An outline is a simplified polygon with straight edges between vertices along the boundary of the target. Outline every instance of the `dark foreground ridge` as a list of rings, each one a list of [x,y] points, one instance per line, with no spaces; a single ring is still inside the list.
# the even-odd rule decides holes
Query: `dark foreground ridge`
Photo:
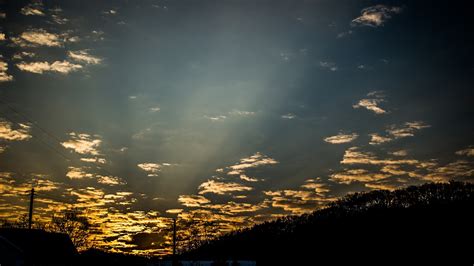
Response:
[[[181,260],[207,260],[244,259],[257,261],[257,265],[268,264],[279,265],[286,261],[305,261],[311,265],[324,259],[337,260],[356,260],[369,261],[382,257],[386,262],[406,258],[416,258],[430,260],[444,259],[472,261],[473,219],[473,199],[474,185],[469,183],[452,182],[444,184],[427,184],[420,186],[414,186],[392,192],[380,190],[349,195],[331,204],[326,208],[307,215],[287,217],[257,225],[251,228],[237,231],[206,243],[195,249],[180,255]]]

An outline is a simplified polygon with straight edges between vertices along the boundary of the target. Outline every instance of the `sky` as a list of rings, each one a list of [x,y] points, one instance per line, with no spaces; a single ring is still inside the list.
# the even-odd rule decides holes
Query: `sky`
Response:
[[[393,189],[430,182],[472,181],[474,174],[474,89],[473,25],[466,1],[445,1],[305,0],[214,0],[14,1],[0,0],[0,220],[14,220],[28,213],[28,193],[33,185],[36,191],[34,220],[47,223],[55,212],[74,209],[84,212],[93,224],[91,240],[95,247],[117,252],[151,255],[170,253],[170,219],[214,222],[216,233],[223,233],[287,215],[298,215],[311,212],[349,193],[379,189]],[[191,234],[182,227],[180,235]]]

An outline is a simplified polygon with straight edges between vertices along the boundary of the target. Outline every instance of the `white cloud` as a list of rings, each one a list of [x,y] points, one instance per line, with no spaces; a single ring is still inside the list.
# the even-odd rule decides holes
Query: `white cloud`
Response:
[[[352,142],[354,140],[358,137],[358,134],[355,133],[349,134],[340,133],[337,135],[325,138],[324,141],[333,144],[340,144]]]
[[[226,119],[227,117],[223,115],[213,116],[209,116],[205,115],[204,117],[207,119],[208,119],[212,121],[222,121]]]
[[[283,119],[295,119],[296,117],[297,116],[291,113],[287,113],[289,114],[285,114],[280,117]]]
[[[247,116],[255,115],[255,112],[249,111],[233,110],[232,111],[228,113],[231,115]]]
[[[337,65],[334,62],[320,61],[319,66],[320,64],[320,67],[327,69],[331,71],[337,71],[338,69]]]
[[[157,112],[158,112],[162,109],[160,107],[156,106],[157,107],[153,107],[149,108],[149,111],[154,113]]]
[[[391,18],[392,14],[398,14],[402,11],[400,7],[390,7],[383,5],[374,5],[376,6],[367,7],[361,11],[361,15],[353,20],[352,20],[351,26],[367,26],[374,27],[383,26],[384,22]]]
[[[42,74],[45,72],[55,72],[63,74],[67,74],[78,70],[83,67],[80,65],[71,63],[67,61],[54,61],[53,63],[45,62],[32,62],[28,63],[24,62],[17,63],[16,65],[20,70],[38,74]]]
[[[17,129],[13,128],[13,124],[7,121],[4,121],[0,120],[0,139],[6,140],[9,141],[21,141],[30,139],[32,137],[30,134],[30,126],[23,124],[17,124]]]
[[[71,132],[69,134],[71,138],[72,139],[61,143],[61,145],[67,149],[71,149],[80,154],[99,155],[99,153],[98,148],[102,142],[101,140],[92,136],[88,134]]]
[[[11,81],[13,80],[13,76],[9,75],[7,72],[8,68],[8,64],[5,62],[1,60],[1,56],[0,59],[0,82],[4,82]]]
[[[87,50],[80,50],[76,51],[70,51],[68,52],[68,56],[72,59],[76,61],[83,62],[83,63],[96,65],[101,63],[102,59],[98,57],[90,55]]]
[[[228,183],[212,180],[208,180],[200,185],[199,188],[199,194],[212,193],[218,194],[220,195],[229,194],[232,192],[250,191],[254,188],[247,186],[238,183],[232,182],[228,182]]]

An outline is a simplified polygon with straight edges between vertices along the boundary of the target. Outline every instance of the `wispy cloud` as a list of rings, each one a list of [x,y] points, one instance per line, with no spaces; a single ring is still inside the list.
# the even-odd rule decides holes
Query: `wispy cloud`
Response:
[[[208,180],[200,185],[199,188],[199,194],[201,194],[212,193],[221,195],[228,194],[232,192],[236,192],[249,191],[253,189],[253,188],[248,186],[233,182],[223,182],[212,180]]]
[[[31,126],[24,124],[17,124],[15,125],[7,121],[4,121],[0,120],[0,139],[6,140],[9,141],[21,141],[30,139],[32,137],[30,133]]]
[[[157,177],[159,172],[165,167],[173,166],[175,164],[165,163],[141,163],[136,165],[138,166],[138,167],[146,172],[147,172],[149,177]]]
[[[395,125],[391,125],[387,131],[387,132],[395,138],[398,138],[413,137],[416,131],[430,127],[430,125],[427,125],[425,122],[421,121],[415,121],[411,122],[407,122],[400,126]]]
[[[90,53],[86,50],[80,50],[76,51],[70,51],[68,52],[68,56],[72,59],[76,61],[82,62],[88,64],[94,64],[92,65],[100,64],[102,60],[101,58],[88,54]]]
[[[258,152],[253,155],[249,157],[245,158],[242,158],[238,164],[231,165],[231,166],[225,168],[228,170],[227,174],[230,175],[241,175],[245,169],[250,168],[258,167],[260,166],[277,164],[279,162],[274,159],[262,154]]]
[[[393,14],[398,14],[403,10],[399,7],[391,7],[383,5],[377,5],[365,8],[361,11],[361,15],[350,22],[352,26],[367,26],[374,27],[383,26],[384,22],[391,18]]]
[[[296,115],[291,113],[288,113],[280,116],[282,117],[280,118],[285,119],[289,119],[287,120],[295,119],[296,117]]]
[[[222,121],[226,119],[228,117],[224,115],[210,116],[206,115],[203,117],[212,121]]]
[[[76,64],[66,61],[54,61],[53,63],[45,62],[32,62],[28,63],[24,62],[17,63],[16,65],[20,70],[38,74],[42,74],[45,72],[55,72],[63,74],[67,74],[83,68],[81,65]]]
[[[333,144],[340,144],[352,142],[353,140],[357,139],[358,135],[359,134],[354,133],[348,134],[340,133],[337,135],[328,137],[324,139],[324,141]]]
[[[96,156],[100,154],[98,148],[102,142],[102,140],[89,134],[72,132],[68,135],[72,138],[67,141],[61,143],[61,145],[67,149],[71,149],[80,154],[94,155]]]

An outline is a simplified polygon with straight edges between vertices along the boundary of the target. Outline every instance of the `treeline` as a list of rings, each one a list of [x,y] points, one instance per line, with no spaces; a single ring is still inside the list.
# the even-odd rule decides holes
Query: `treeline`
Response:
[[[382,257],[389,259],[412,258],[434,259],[441,258],[472,260],[473,214],[473,183],[452,182],[448,183],[433,183],[392,191],[382,190],[352,194],[332,203],[325,208],[306,215],[285,217],[274,221],[260,224],[248,229],[240,230],[201,244],[198,248],[179,255],[181,259],[201,260],[206,259],[216,260],[235,259],[257,260],[258,264],[281,264],[286,261],[305,261],[307,264],[319,259],[348,260],[362,258],[369,260]]]

